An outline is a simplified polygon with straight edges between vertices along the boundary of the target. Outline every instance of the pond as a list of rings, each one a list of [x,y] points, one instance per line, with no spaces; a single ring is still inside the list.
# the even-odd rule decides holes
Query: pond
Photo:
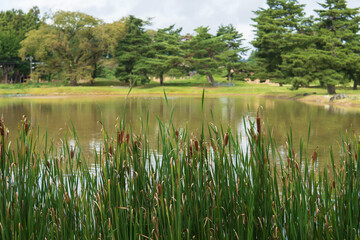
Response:
[[[71,127],[72,122],[78,134],[83,151],[88,154],[100,149],[102,141],[101,124],[97,121],[101,121],[110,134],[114,134],[114,128],[117,117],[123,118],[124,106],[126,101],[126,126],[132,126],[133,133],[139,133],[141,128],[141,116],[145,119],[149,112],[149,130],[151,147],[156,148],[157,134],[159,127],[159,121],[168,122],[170,118],[170,112],[174,108],[173,122],[176,127],[181,128],[187,127],[193,134],[199,138],[201,132],[202,114],[202,101],[201,96],[168,97],[168,105],[163,97],[129,97],[127,103],[124,96],[115,97],[77,97],[55,98],[6,98],[0,99],[0,113],[4,118],[6,126],[10,129],[11,136],[15,137],[22,116],[26,114],[36,130],[38,125],[41,137],[47,129],[49,137],[58,142]],[[280,154],[285,152],[286,137],[291,127],[295,148],[298,149],[300,137],[306,142],[308,133],[309,125],[311,118],[311,127],[310,140],[308,148],[308,158],[316,148],[318,150],[319,162],[317,166],[321,168],[330,163],[329,150],[331,145],[339,156],[340,135],[350,131],[354,131],[359,134],[360,128],[360,111],[353,109],[344,109],[331,106],[317,106],[294,101],[258,97],[254,96],[241,96],[239,97],[205,97],[204,108],[204,120],[205,124],[212,122],[219,126],[226,128],[230,126],[233,132],[244,136],[244,123],[248,119],[255,120],[257,109],[261,108],[262,120],[276,140]]]

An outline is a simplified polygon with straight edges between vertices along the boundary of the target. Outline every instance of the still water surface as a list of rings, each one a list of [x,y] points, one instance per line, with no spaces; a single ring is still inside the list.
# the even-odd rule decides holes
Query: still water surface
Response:
[[[215,122],[218,126],[222,124],[225,128],[230,126],[234,132],[244,134],[244,119],[255,119],[257,110],[261,106],[263,114],[263,122],[271,131],[276,140],[280,152],[285,152],[286,137],[291,127],[294,143],[297,147],[301,136],[306,142],[310,119],[312,119],[308,157],[317,147],[320,161],[317,167],[321,168],[330,163],[329,156],[329,149],[332,144],[339,156],[340,134],[344,134],[346,130],[354,130],[358,135],[360,131],[360,111],[353,109],[349,110],[337,108],[330,106],[316,106],[293,101],[264,98],[253,96],[242,96],[244,97],[205,98],[204,109],[204,123]],[[0,99],[0,114],[4,115],[5,123],[10,130],[12,139],[16,134],[22,115],[26,115],[35,127],[39,126],[40,135],[44,134],[47,128],[49,137],[57,142],[71,126],[71,120],[75,127],[83,149],[87,155],[100,148],[102,140],[101,126],[97,121],[101,121],[108,130],[110,134],[114,134],[115,118],[123,116],[125,97],[69,97],[67,98],[26,99],[18,98]],[[163,97],[130,97],[126,104],[126,124],[132,126],[133,132],[139,133],[141,126],[140,116],[146,117],[149,112],[149,128],[152,145],[155,149],[157,138],[157,134],[159,127],[158,118],[165,123],[169,121],[171,108],[174,108],[173,122],[176,127],[183,128],[188,127],[189,131],[193,132],[195,136],[199,136],[201,131],[202,114],[200,97],[168,97],[170,112]],[[214,118],[214,122],[210,112],[212,111]]]

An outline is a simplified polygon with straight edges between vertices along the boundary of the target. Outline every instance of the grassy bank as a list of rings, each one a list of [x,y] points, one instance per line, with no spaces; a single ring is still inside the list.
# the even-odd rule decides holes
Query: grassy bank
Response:
[[[2,239],[232,239],[263,239],[267,238],[282,239],[357,239],[360,233],[359,191],[360,187],[360,142],[355,135],[347,135],[342,139],[343,153],[340,157],[340,166],[335,166],[335,157],[330,150],[332,166],[316,173],[317,153],[307,150],[308,139],[300,143],[300,153],[294,154],[291,131],[287,137],[287,159],[281,159],[271,133],[264,130],[259,117],[253,122],[246,123],[247,140],[245,146],[237,133],[219,126],[203,125],[203,131],[208,131],[211,136],[205,140],[204,135],[194,136],[185,129],[178,129],[170,122],[166,124],[159,121],[158,150],[149,149],[147,118],[142,119],[143,129],[135,134],[123,119],[116,122],[116,136],[108,136],[106,129],[101,129],[104,139],[101,152],[95,154],[94,165],[89,166],[78,142],[72,147],[65,138],[59,148],[37,134],[25,117],[20,124],[17,141],[9,144],[8,133],[4,122],[0,123],[0,234]],[[76,129],[72,129],[72,138],[76,139]],[[38,151],[40,145],[44,151]]]
[[[215,97],[222,96],[258,95],[258,96],[279,98],[295,100],[317,104],[332,104],[356,107],[360,107],[360,94],[358,90],[352,90],[350,86],[339,86],[336,92],[348,95],[348,98],[334,101],[330,101],[331,96],[327,95],[326,89],[315,86],[307,88],[301,88],[298,90],[291,90],[291,86],[279,86],[269,85],[265,83],[261,84],[250,84],[246,82],[236,81],[235,86],[227,87],[222,86],[212,87],[203,79],[176,79],[167,81],[164,86],[160,86],[158,82],[153,81],[143,86],[138,86],[133,89],[132,96],[163,95],[164,88],[169,95],[184,96],[200,96],[204,87],[209,95]],[[111,81],[103,79],[98,79],[92,87],[88,82],[82,83],[75,87],[69,86],[65,86],[60,83],[43,83],[35,84],[31,83],[25,84],[16,84],[8,85],[0,84],[0,96],[7,97],[61,97],[106,95],[119,96],[123,96],[127,94],[129,86],[122,84],[118,80]],[[226,83],[226,81],[222,80],[218,82]]]

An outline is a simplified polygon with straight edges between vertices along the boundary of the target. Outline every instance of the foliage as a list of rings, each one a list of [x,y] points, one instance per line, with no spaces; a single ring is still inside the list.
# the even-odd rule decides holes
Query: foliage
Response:
[[[163,85],[164,75],[171,70],[180,70],[182,65],[183,61],[181,54],[180,45],[181,44],[180,40],[181,36],[180,33],[182,29],[174,29],[174,25],[172,25],[167,28],[160,29],[154,34],[150,50],[151,52],[149,56],[146,60],[146,64],[150,65],[151,73],[158,77],[160,81],[160,85]]]
[[[267,74],[267,77],[280,83],[284,83],[284,75],[280,68],[283,61],[283,57],[282,54],[292,48],[292,42],[286,39],[298,30],[301,20],[304,15],[304,5],[300,5],[296,1],[290,0],[267,0],[268,9],[262,8],[254,12],[257,17],[252,19],[257,23],[253,26],[256,28],[256,36],[252,43],[255,48],[257,48],[256,55],[258,59],[257,63],[260,64]]]
[[[22,43],[22,48],[19,52],[23,59],[26,55],[31,55],[44,64],[38,67],[38,71],[42,71],[48,74],[56,73],[63,74],[71,81],[71,85],[76,85],[79,78],[91,75],[92,79],[96,77],[96,72],[99,62],[112,43],[108,34],[110,32],[109,28],[100,21],[89,15],[78,12],[69,12],[59,11],[54,14],[52,24],[48,25],[43,25],[37,30],[30,31],[27,35],[27,37]]]
[[[122,81],[124,81],[130,84],[130,86],[139,82],[144,83],[149,81],[148,73],[150,72],[150,67],[147,63],[147,57],[150,57],[151,51],[150,53],[151,36],[147,33],[145,31],[144,27],[150,23],[141,19],[135,17],[131,15],[125,19],[125,34],[124,38],[120,39],[117,46],[116,51],[116,57],[119,63],[118,67],[116,71],[116,76]]]
[[[22,62],[18,56],[19,49],[21,48],[20,43],[25,37],[26,33],[31,30],[36,29],[42,24],[40,17],[40,12],[38,7],[32,7],[27,14],[20,10],[16,10],[0,11],[0,62],[11,62],[16,64],[14,68],[10,67],[2,66],[2,75],[5,80],[5,84],[9,78],[12,74],[11,73],[17,72],[17,75],[21,74],[27,74],[29,71],[28,64]]]
[[[347,7],[346,0],[337,1],[335,0],[326,0],[325,3],[319,3],[323,9],[314,11],[318,14],[318,18],[309,17],[305,19],[303,11],[304,5],[297,4],[297,1],[290,0],[282,1],[268,0],[268,9],[261,9],[255,12],[258,16],[253,20],[257,23],[255,26],[257,35],[256,39],[251,43],[257,48],[257,52],[258,63],[264,66],[264,72],[268,77],[276,80],[281,83],[291,83],[295,89],[303,86],[307,86],[313,81],[320,81],[322,86],[327,86],[328,93],[335,94],[335,85],[353,80],[355,90],[359,81],[358,78],[360,41],[358,33],[359,31],[359,8],[351,9]]]
[[[244,55],[248,49],[242,46],[242,41],[245,39],[242,39],[243,35],[237,31],[235,27],[231,24],[225,26],[221,25],[217,31],[217,37],[221,37],[221,41],[227,44],[222,53],[224,60],[223,64],[227,71],[227,78],[230,84],[232,81],[232,75],[236,72],[242,71],[244,68],[244,64],[241,60],[241,55]]]
[[[360,21],[359,8],[351,9],[347,7],[346,0],[334,1],[336,0],[326,0],[324,4],[319,4],[323,9],[319,10],[315,10],[319,15],[317,27],[317,35],[319,42],[317,49],[318,55],[325,65],[320,68],[320,72],[323,71],[323,78],[319,78],[323,83],[328,86],[329,93],[336,93],[335,92],[335,85],[344,81],[344,76],[345,74],[353,80],[354,80],[356,86],[358,80],[354,77],[358,69],[358,62],[360,59],[358,53],[360,41],[358,34],[360,29],[359,22]],[[331,92],[331,87],[334,91]]]
[[[221,71],[219,67],[221,67],[224,62],[225,57],[222,53],[226,47],[226,43],[222,40],[222,36],[215,36],[209,33],[210,28],[201,26],[195,30],[196,34],[195,36],[190,36],[183,44],[184,53],[185,59],[185,65],[191,69],[193,69],[198,73],[206,76],[207,80],[213,86],[215,86],[215,81],[212,75]]]

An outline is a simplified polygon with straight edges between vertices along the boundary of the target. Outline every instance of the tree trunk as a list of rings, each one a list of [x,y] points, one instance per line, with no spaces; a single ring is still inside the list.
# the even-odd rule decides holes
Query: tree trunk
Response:
[[[358,81],[354,79],[353,90],[357,90]]]
[[[7,84],[8,82],[8,74],[9,73],[5,72],[4,79],[4,83]]]
[[[336,86],[332,84],[328,84],[327,86],[328,94],[336,94],[335,87]]]
[[[160,85],[163,86],[163,81],[164,79],[163,74],[160,74]]]
[[[17,70],[15,78],[15,83],[19,83],[20,81],[20,72],[21,71]]]
[[[5,65],[3,73],[4,79],[4,83],[7,84],[8,80],[8,74],[9,70]]]
[[[70,83],[71,86],[77,86],[77,77],[76,77],[72,78],[72,79]]]
[[[94,84],[95,79],[96,77],[97,65],[98,64],[94,63],[93,70],[91,76],[91,78],[90,83],[92,87]]]
[[[215,87],[215,81],[211,73],[210,73],[206,75],[207,80],[210,84],[211,82],[212,87]]]
[[[230,85],[232,83],[231,70],[228,70],[228,81]]]

